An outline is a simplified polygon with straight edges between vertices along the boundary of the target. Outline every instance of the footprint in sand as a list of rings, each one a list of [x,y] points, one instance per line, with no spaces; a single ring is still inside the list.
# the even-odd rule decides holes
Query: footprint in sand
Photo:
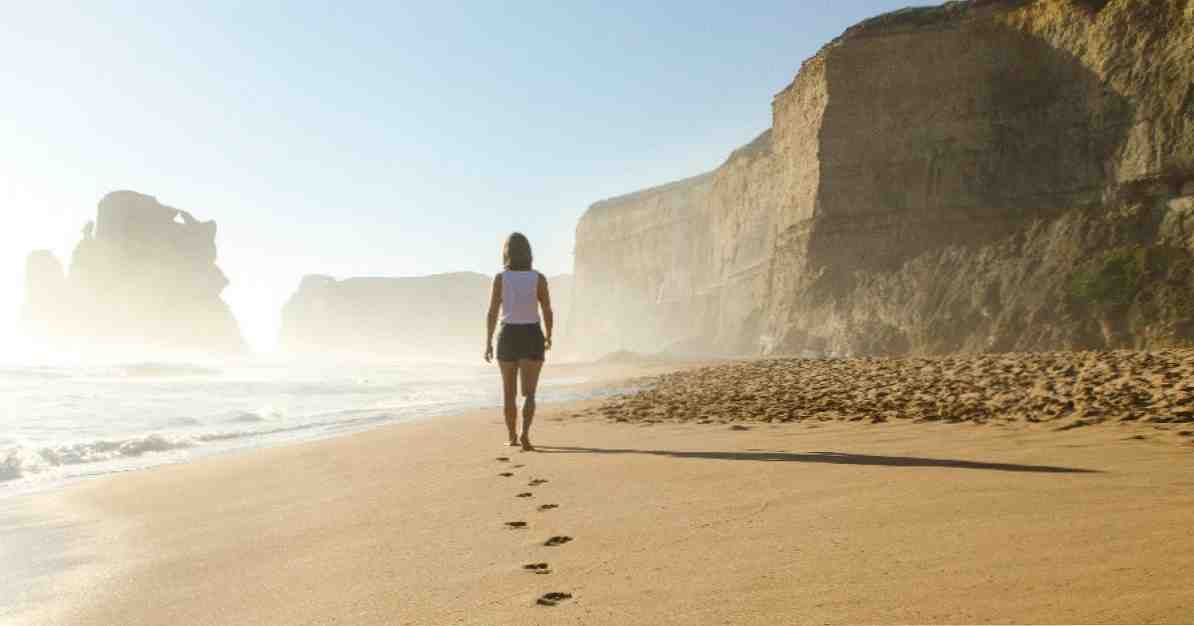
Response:
[[[529,492],[524,492],[516,495],[516,497],[521,498],[528,498],[533,497],[533,493]]]
[[[546,563],[533,563],[531,564],[527,564],[522,566],[523,569],[539,575],[543,575],[550,574],[550,566]]]
[[[509,457],[505,457],[504,456],[500,457],[496,457],[496,461],[503,462],[507,462],[510,460]]]
[[[559,602],[570,599],[573,597],[571,593],[557,592],[551,592],[545,594],[536,600],[538,605],[547,606],[556,606]]]
[[[547,540],[544,544],[545,546],[552,547],[559,546],[567,543],[573,540],[570,536],[553,536]]]
[[[538,511],[546,511],[558,508],[559,504],[545,504],[538,507]]]
[[[509,522],[505,522],[505,526],[512,529],[521,529],[527,527],[527,523],[523,521],[513,521]]]
[[[549,481],[545,479],[537,479],[539,478],[531,480],[528,484],[530,486],[538,486],[544,484]]]
[[[522,468],[526,466],[522,464],[521,464],[516,464],[511,467],[516,468]]]
[[[498,474],[499,476],[504,477],[511,477],[515,475],[511,472],[503,472]]]

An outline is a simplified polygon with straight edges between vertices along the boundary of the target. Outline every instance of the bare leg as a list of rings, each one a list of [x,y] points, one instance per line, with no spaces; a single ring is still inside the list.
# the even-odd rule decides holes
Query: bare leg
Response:
[[[502,375],[503,391],[503,401],[504,415],[509,437],[509,445],[513,446],[520,445],[516,430],[517,412],[517,388],[519,364],[515,361],[499,361],[499,367]]]
[[[533,446],[530,442],[529,433],[534,417],[536,406],[535,394],[537,389],[537,385],[543,362],[523,359],[518,362],[522,385],[522,393],[524,397],[522,432],[522,446],[524,450],[534,450]]]

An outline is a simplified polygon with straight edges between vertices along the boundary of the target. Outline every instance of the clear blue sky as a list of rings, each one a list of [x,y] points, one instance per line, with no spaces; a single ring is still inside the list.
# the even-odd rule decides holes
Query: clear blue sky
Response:
[[[0,300],[0,340],[12,328],[21,299],[24,257],[33,248],[52,248],[64,262],[102,194],[130,188],[219,223],[220,264],[233,282],[225,294],[251,343],[262,350],[273,346],[280,307],[304,274],[408,276],[459,270],[495,272],[501,238],[515,228],[530,235],[540,269],[552,273],[570,270],[574,223],[589,204],[599,199],[709,170],[770,124],[770,98],[790,82],[803,60],[854,22],[905,5],[902,1],[840,0],[830,3],[615,2],[335,3],[265,2],[18,3],[7,7],[0,29]]]

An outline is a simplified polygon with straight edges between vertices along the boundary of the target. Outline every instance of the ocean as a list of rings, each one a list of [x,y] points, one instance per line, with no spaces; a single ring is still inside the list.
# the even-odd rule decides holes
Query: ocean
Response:
[[[0,365],[0,498],[50,488],[83,478],[187,461],[217,453],[319,439],[398,422],[427,418],[500,404],[500,378],[494,366],[411,363],[398,365],[294,364],[259,363],[217,366],[176,363],[145,362],[107,365],[18,367]],[[573,400],[610,392],[575,386],[584,380],[544,379],[539,396],[541,402]]]

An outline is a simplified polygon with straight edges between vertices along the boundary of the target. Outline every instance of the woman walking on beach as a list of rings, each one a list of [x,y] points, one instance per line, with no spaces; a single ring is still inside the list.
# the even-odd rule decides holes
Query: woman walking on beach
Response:
[[[534,450],[529,434],[535,411],[535,394],[546,351],[550,349],[554,321],[546,277],[532,269],[532,251],[529,241],[522,233],[514,232],[506,239],[502,252],[504,271],[494,277],[487,319],[487,337],[484,358],[489,363],[494,355],[493,339],[500,313],[501,327],[498,333],[497,358],[503,381],[504,411],[510,446],[521,446],[524,451]],[[517,392],[520,379],[523,398],[521,439],[517,432]],[[546,337],[540,325],[540,307],[546,331]]]

